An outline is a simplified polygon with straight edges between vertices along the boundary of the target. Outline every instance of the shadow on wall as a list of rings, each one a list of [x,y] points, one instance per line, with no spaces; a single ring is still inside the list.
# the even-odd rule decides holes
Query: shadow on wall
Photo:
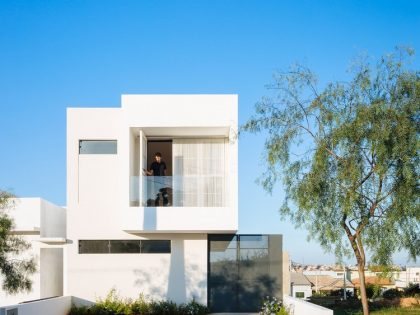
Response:
[[[156,207],[146,207],[144,208],[143,229],[146,230],[156,230],[157,228],[157,211]]]
[[[172,241],[170,265],[168,266],[169,270],[169,275],[166,279],[166,273],[162,272],[162,268],[156,268],[144,270],[140,269],[135,269],[134,274],[136,278],[135,282],[135,286],[140,288],[140,292],[149,292],[150,296],[155,299],[166,299],[178,303],[184,303],[194,299],[201,303],[205,303],[207,298],[206,294],[207,280],[202,277],[203,272],[198,264],[186,264],[185,259],[185,248],[183,239],[173,239]],[[161,259],[160,266],[166,263]]]

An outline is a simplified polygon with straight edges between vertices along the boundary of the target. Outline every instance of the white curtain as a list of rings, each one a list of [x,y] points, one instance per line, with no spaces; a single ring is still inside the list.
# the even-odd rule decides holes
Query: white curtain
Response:
[[[226,165],[227,155],[227,140],[223,139],[173,139],[173,146],[174,206],[193,207],[221,207],[226,206],[227,192],[227,169]]]

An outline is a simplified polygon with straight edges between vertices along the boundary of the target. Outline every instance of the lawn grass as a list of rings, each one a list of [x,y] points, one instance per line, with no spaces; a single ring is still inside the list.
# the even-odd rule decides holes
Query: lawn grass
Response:
[[[369,313],[372,315],[420,315],[420,306],[416,306],[414,307],[400,308],[396,307],[386,308],[378,310],[373,310]],[[363,312],[360,310],[334,310],[334,315],[363,315]]]

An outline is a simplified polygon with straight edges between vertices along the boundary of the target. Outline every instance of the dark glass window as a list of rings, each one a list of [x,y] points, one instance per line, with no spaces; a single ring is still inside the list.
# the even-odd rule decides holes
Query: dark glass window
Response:
[[[138,240],[111,240],[110,243],[110,253],[140,253],[140,241]]]
[[[79,140],[79,154],[117,154],[117,140]]]
[[[208,237],[209,261],[208,272],[208,304],[212,312],[256,312],[261,309],[261,302],[267,296],[272,296],[278,287],[277,278],[272,274],[271,267],[274,266],[269,249],[269,239],[268,235],[254,235],[210,234]]]
[[[295,295],[296,298],[304,298],[304,292],[296,292]]]
[[[141,253],[171,253],[171,242],[168,240],[142,240],[141,243]]]
[[[79,240],[79,254],[113,254],[136,253],[171,253],[171,240]]]
[[[82,254],[100,254],[109,253],[109,241],[107,240],[79,240],[79,253]]]
[[[268,235],[241,235],[239,236],[240,240],[240,247],[241,249],[246,248],[254,249],[261,248],[268,248]]]

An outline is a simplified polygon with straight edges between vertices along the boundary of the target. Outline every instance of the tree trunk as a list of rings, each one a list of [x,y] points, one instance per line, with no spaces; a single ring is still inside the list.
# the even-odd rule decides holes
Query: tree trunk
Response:
[[[360,284],[360,291],[362,304],[363,310],[363,314],[365,315],[369,315],[369,310],[367,296],[366,292],[365,277],[365,272],[364,270],[365,266],[365,262],[363,261],[358,261],[358,269]]]

